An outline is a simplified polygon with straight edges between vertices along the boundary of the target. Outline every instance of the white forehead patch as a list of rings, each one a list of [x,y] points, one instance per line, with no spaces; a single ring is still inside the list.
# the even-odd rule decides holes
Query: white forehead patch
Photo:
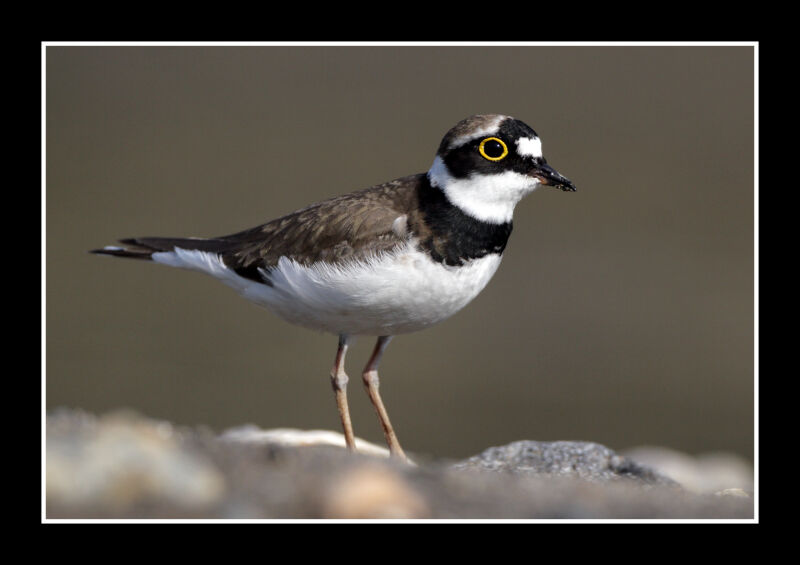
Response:
[[[489,122],[484,126],[478,129],[474,130],[470,133],[454,139],[450,144],[449,149],[453,149],[465,144],[474,139],[479,137],[488,136],[496,134],[502,121],[508,117],[504,115],[498,115],[497,117]]]
[[[532,138],[519,138],[517,141],[517,150],[518,154],[538,158],[542,158],[542,146],[541,141],[537,136]]]

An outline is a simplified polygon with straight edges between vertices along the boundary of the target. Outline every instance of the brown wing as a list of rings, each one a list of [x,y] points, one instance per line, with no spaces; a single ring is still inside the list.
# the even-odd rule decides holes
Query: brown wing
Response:
[[[109,247],[92,252],[120,256],[147,259],[155,252],[172,250],[176,247],[214,252],[221,256],[226,265],[245,277],[263,280],[259,269],[268,270],[276,265],[281,257],[287,257],[304,264],[320,261],[336,263],[395,248],[407,240],[405,221],[397,218],[412,216],[418,197],[418,188],[423,174],[398,179],[357,192],[335,197],[294,212],[257,227],[233,234],[214,238],[178,238],[146,237],[121,240],[125,248]]]
[[[320,261],[336,263],[395,248],[407,241],[403,216],[407,216],[417,196],[417,187],[422,174],[399,179],[361,191],[340,196],[312,205],[252,229],[214,239],[220,242],[220,253],[226,265],[245,275],[255,275],[258,268],[267,269],[276,266],[280,257],[287,257],[304,264]]]

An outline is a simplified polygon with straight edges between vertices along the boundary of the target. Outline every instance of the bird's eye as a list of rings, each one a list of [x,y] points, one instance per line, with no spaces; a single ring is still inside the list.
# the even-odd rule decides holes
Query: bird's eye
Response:
[[[482,156],[491,161],[500,161],[508,155],[508,149],[505,143],[501,139],[494,137],[489,137],[482,140],[479,146],[479,150]]]

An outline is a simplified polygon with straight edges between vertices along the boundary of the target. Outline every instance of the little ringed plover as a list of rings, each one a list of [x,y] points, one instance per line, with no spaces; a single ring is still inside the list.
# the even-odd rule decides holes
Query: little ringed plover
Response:
[[[430,170],[317,203],[256,227],[230,235],[210,238],[143,237],[119,240],[124,246],[109,246],[91,252],[137,259],[204,272],[213,276],[290,323],[338,335],[338,346],[331,377],[347,446],[355,450],[355,441],[346,398],[345,354],[354,335],[378,336],[376,346],[362,373],[363,383],[378,414],[391,454],[406,459],[378,391],[378,364],[387,345],[394,335],[421,330],[446,319],[464,307],[486,286],[498,267],[512,228],[512,213],[519,200],[542,184],[573,192],[575,185],[548,165],[543,156],[539,137],[531,127],[507,115],[474,115],[459,122],[443,137]]]

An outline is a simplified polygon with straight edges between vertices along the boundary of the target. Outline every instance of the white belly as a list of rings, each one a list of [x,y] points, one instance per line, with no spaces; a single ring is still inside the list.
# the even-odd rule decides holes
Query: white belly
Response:
[[[235,288],[246,298],[269,309],[288,322],[336,334],[363,335],[393,335],[420,330],[448,318],[466,305],[484,288],[499,266],[501,256],[494,254],[468,262],[459,267],[450,267],[433,261],[410,245],[403,250],[374,256],[366,263],[347,263],[339,265],[321,263],[308,267],[286,258],[281,258],[276,268],[270,271],[271,287],[242,277],[227,268],[217,255],[205,252],[181,250],[153,254],[153,260],[160,263],[207,272]]]

